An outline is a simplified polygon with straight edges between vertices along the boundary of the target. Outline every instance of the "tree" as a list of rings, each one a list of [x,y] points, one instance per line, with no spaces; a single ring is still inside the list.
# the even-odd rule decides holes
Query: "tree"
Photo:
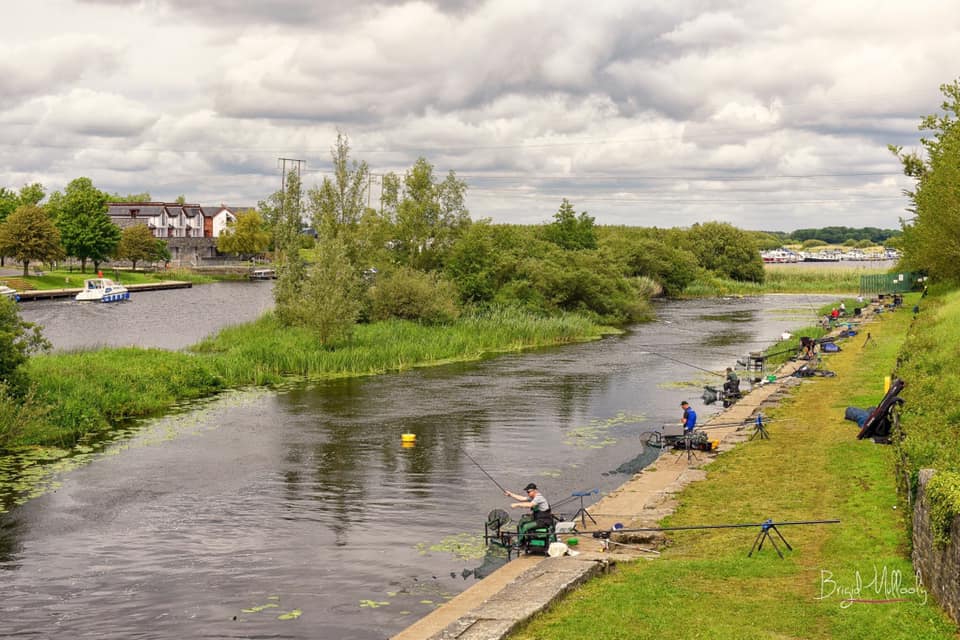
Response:
[[[366,162],[349,161],[349,139],[344,135],[338,132],[336,144],[331,150],[333,169],[333,179],[325,176],[319,188],[311,190],[308,195],[312,212],[312,222],[319,235],[327,237],[336,237],[345,236],[349,244],[366,209],[364,198],[368,196],[370,176]]]
[[[45,196],[45,188],[39,183],[34,183],[30,184],[25,184],[18,192],[5,188],[0,188],[0,224],[20,205],[37,205]],[[0,252],[0,266],[4,266],[5,256]]]
[[[147,225],[139,224],[123,229],[116,253],[118,259],[130,261],[135,272],[137,262],[156,258],[157,252],[157,240]]]
[[[349,338],[361,310],[359,290],[360,281],[357,273],[350,261],[344,244],[340,239],[320,237],[317,244],[317,261],[309,270],[298,291],[298,297],[290,302],[284,301],[282,310],[278,300],[277,313],[291,324],[304,327],[313,332],[321,343],[328,345]]]
[[[60,233],[44,210],[36,205],[20,205],[0,226],[0,254],[10,256],[23,265],[23,275],[28,277],[30,261],[52,261],[62,258],[64,253],[60,243]]]
[[[419,158],[412,168],[405,175],[400,190],[394,179],[385,177],[385,209],[395,214],[395,238],[394,245],[399,261],[415,268],[427,270],[442,266],[445,254],[471,221],[465,205],[466,184],[457,178],[452,170],[442,182],[435,181],[432,165],[423,158]]]
[[[6,297],[0,297],[0,389],[9,390],[16,396],[26,390],[27,380],[23,367],[32,352],[50,350],[50,343],[44,339],[38,326],[22,320],[15,303]]]
[[[4,220],[21,204],[17,193],[4,187],[0,187],[0,223]]]
[[[228,223],[226,231],[217,238],[217,250],[222,253],[233,254],[258,254],[267,250],[270,243],[270,234],[265,228],[263,219],[257,211],[246,211],[238,214],[235,222]]]
[[[727,223],[710,222],[702,224],[695,224],[687,233],[688,247],[696,257],[701,266],[722,276],[741,281],[763,282],[764,278],[763,262],[755,243],[749,234]]]
[[[116,249],[121,237],[120,229],[112,222],[107,214],[107,194],[95,188],[90,178],[82,177],[70,182],[62,195],[58,192],[51,195],[49,207],[54,214],[61,233],[64,248],[67,254],[81,260],[81,272],[84,272],[87,260],[92,260],[95,270],[99,269],[99,264],[113,254]]]
[[[598,246],[594,228],[594,218],[582,212],[578,217],[570,201],[564,198],[559,210],[554,216],[554,221],[546,226],[544,234],[547,240],[567,250],[594,249]]]
[[[302,299],[302,288],[306,275],[306,266],[299,252],[302,223],[301,207],[302,195],[302,187],[297,171],[293,168],[286,177],[285,190],[274,195],[272,199],[277,205],[275,222],[273,226],[274,243],[277,269],[277,280],[274,290],[277,317],[282,323],[292,325],[303,321],[301,305]]]
[[[903,228],[903,265],[907,268],[924,270],[933,278],[939,280],[960,281],[960,79],[943,85],[939,88],[945,98],[941,105],[942,114],[925,116],[919,127],[921,131],[932,131],[932,137],[920,139],[926,156],[922,157],[919,153],[904,153],[901,147],[890,145],[889,149],[901,160],[905,174],[917,180],[914,191],[904,191],[913,204],[908,210],[915,214],[913,218],[901,221]]]
[[[34,183],[30,184],[26,184],[20,188],[18,196],[20,204],[29,205],[38,205],[42,201],[46,194],[46,191],[42,184],[38,183]]]
[[[121,195],[118,193],[109,194],[109,202],[115,203],[132,202],[152,202],[151,194],[148,192],[142,192],[144,193]]]

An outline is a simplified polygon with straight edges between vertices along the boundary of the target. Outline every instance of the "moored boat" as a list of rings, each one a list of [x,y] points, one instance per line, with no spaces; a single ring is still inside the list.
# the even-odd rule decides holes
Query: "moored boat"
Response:
[[[19,297],[17,294],[16,290],[0,283],[0,297],[5,297],[11,299],[15,301],[19,301]]]
[[[85,280],[83,290],[75,296],[75,300],[81,301],[116,302],[129,299],[129,292],[124,286],[106,278],[94,278]]]

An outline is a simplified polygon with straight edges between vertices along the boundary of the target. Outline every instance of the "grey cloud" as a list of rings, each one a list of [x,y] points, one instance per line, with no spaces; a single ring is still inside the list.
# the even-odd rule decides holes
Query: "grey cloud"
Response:
[[[73,36],[67,35],[18,47],[14,45],[0,46],[0,107],[9,107],[32,97],[62,90],[73,85],[89,73],[113,70],[118,66],[119,49],[108,42],[89,36]]]
[[[192,18],[202,23],[225,24],[241,27],[246,25],[260,27],[271,25],[283,25],[300,29],[313,29],[354,22],[388,7],[407,4],[410,0],[325,0],[321,3],[314,0],[228,0],[154,0],[154,4],[165,8],[181,16]],[[467,0],[429,0],[425,2],[441,11],[457,14],[465,13],[476,4]],[[78,0],[84,4],[129,7],[142,6],[146,4],[145,0]]]

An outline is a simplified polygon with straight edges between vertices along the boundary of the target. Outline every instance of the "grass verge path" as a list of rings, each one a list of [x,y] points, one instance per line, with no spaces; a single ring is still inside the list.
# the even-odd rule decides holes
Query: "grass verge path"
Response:
[[[757,532],[749,529],[724,529],[670,533],[671,544],[658,560],[621,564],[616,574],[589,583],[510,638],[524,639],[757,638],[957,638],[956,627],[924,593],[915,593],[903,504],[897,503],[891,448],[856,439],[857,426],[842,419],[845,406],[874,406],[883,394],[883,378],[891,369],[912,317],[905,310],[869,324],[872,341],[864,347],[862,335],[845,342],[843,351],[824,360],[837,377],[808,379],[777,409],[767,412],[771,439],[745,442],[707,467],[708,480],[690,486],[680,494],[680,507],[662,524],[675,526],[748,522],[841,519],[841,524],[785,527],[780,530],[795,549],[781,560],[770,547],[746,557]],[[897,600],[885,603],[843,602],[847,600]]]

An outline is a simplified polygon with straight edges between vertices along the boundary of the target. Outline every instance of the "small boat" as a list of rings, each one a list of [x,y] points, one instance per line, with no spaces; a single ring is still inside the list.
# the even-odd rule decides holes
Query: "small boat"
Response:
[[[94,278],[85,280],[83,290],[75,296],[75,300],[80,301],[115,302],[129,299],[129,292],[124,286],[106,278]]]
[[[263,269],[256,269],[251,271],[249,277],[253,280],[265,280],[276,279],[276,271],[273,269],[265,268]]]
[[[5,285],[0,284],[0,297],[5,297],[11,299],[15,301],[19,301],[19,297],[15,289],[13,289]]]

